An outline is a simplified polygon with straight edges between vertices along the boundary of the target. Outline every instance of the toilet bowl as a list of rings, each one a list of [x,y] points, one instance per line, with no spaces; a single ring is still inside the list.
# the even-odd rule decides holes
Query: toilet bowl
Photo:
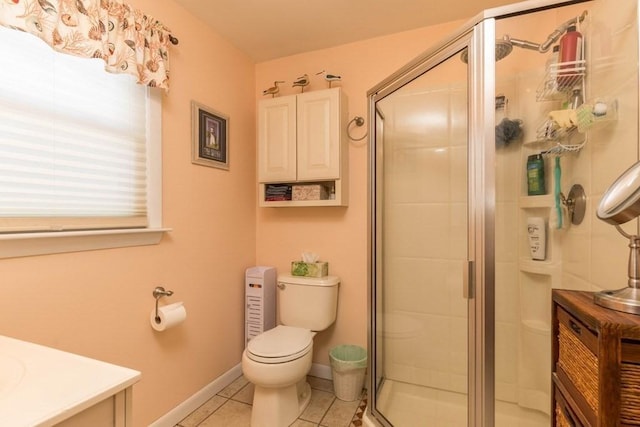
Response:
[[[317,331],[323,331],[335,321],[337,306],[337,294],[339,279],[333,275],[322,278],[314,278],[287,276],[279,276],[277,298],[282,324],[260,334],[250,340],[242,356],[242,368],[245,378],[254,385],[254,394],[251,419],[251,427],[286,427],[293,423],[305,409],[311,399],[311,388],[305,379],[311,368],[313,353],[313,339]]]
[[[313,350],[313,332],[308,329],[285,326],[277,326],[250,341],[242,356],[242,365],[245,378],[255,385],[251,425],[253,427],[267,427],[286,426],[291,425],[308,404],[311,396],[310,387],[306,381],[306,376],[311,367]]]

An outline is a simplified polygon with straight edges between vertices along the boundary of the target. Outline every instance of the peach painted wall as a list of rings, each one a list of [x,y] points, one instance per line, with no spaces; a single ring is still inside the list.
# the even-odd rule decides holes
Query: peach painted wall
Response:
[[[243,289],[245,268],[255,264],[255,112],[254,63],[173,1],[135,0],[132,4],[162,21],[174,31],[181,43],[171,49],[171,90],[163,99],[163,206],[164,224],[173,229],[159,245],[88,252],[0,260],[2,295],[0,299],[0,334],[80,354],[142,371],[142,380],[134,386],[134,426],[147,426],[240,362],[244,330]],[[190,103],[192,99],[230,115],[230,172],[191,164]],[[154,333],[149,324],[149,314],[154,304],[152,289],[160,284],[176,293],[169,301],[184,301],[188,312],[186,323],[163,333]]]
[[[345,343],[367,346],[367,232],[368,192],[367,187],[368,137],[362,141],[349,143],[349,207],[301,208],[258,208],[257,215],[256,259],[259,264],[276,266],[279,272],[288,273],[291,260],[298,260],[302,251],[312,251],[318,253],[323,261],[328,261],[330,274],[339,276],[342,281],[339,293],[339,306],[336,323],[314,339],[314,363],[329,365],[328,350],[334,346]],[[353,137],[362,137],[368,126],[367,91],[460,26],[462,22],[458,21],[330,48],[259,63],[256,67],[256,101],[262,98],[261,91],[271,86],[275,80],[285,80],[287,84],[281,85],[281,95],[297,94],[300,88],[292,89],[291,82],[297,77],[307,73],[312,80],[304,92],[328,88],[322,77],[314,75],[322,70],[342,76],[342,81],[333,86],[340,85],[348,98],[349,120],[356,116],[363,116],[367,121],[364,128],[351,127]]]

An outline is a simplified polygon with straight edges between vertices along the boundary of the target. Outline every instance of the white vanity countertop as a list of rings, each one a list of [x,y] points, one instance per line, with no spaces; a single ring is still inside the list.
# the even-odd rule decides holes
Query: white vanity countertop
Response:
[[[0,425],[17,427],[52,426],[96,404],[136,383],[141,378],[141,372],[70,353],[7,337],[0,336]]]

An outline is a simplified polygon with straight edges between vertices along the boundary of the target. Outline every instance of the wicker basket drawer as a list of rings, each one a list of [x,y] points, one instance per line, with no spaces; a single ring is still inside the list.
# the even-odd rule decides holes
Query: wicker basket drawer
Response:
[[[553,307],[553,374],[552,403],[553,427],[574,423],[589,427],[640,427],[640,315],[611,310],[595,304],[592,292],[561,290],[554,289],[552,293]],[[571,419],[574,414],[577,418]]]
[[[556,386],[554,395],[555,397],[555,415],[554,413],[555,421],[555,427],[583,427],[583,425],[570,406],[565,399],[563,395]]]
[[[575,424],[571,423],[572,422],[566,417],[564,409],[560,404],[556,402],[555,414],[556,420],[556,424],[555,422],[556,427],[575,427]]]
[[[557,368],[562,370],[597,417],[599,400],[599,388],[597,346],[597,336],[578,320],[559,307],[557,315],[559,331],[558,338],[558,355]]]
[[[620,416],[622,424],[631,425],[640,425],[640,397],[640,365],[632,363],[623,363],[621,365],[620,398]]]

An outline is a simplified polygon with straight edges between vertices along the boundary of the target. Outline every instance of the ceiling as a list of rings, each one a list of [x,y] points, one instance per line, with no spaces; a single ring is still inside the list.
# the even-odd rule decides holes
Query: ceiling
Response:
[[[459,19],[469,19],[484,9],[514,3],[514,0],[307,0],[175,0],[191,13],[197,16],[224,38],[258,62],[338,45]]]

